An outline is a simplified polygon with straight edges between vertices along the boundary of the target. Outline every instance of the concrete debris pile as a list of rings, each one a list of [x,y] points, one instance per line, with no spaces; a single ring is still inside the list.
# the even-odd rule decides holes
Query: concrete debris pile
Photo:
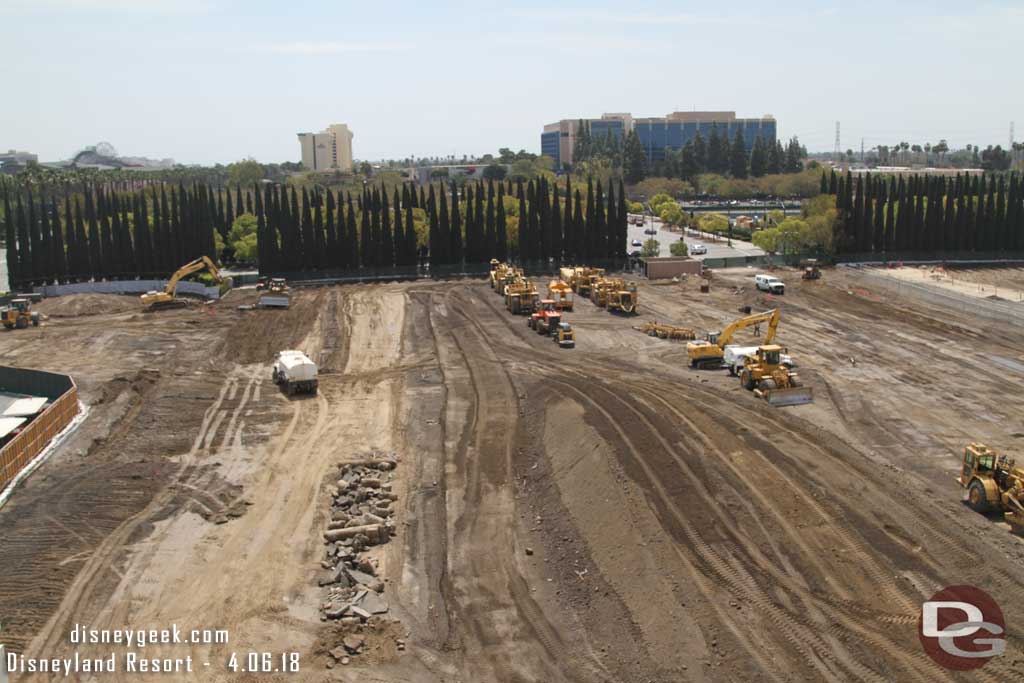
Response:
[[[339,464],[338,479],[329,491],[332,499],[330,520],[324,533],[326,557],[322,564],[324,571],[317,583],[329,591],[326,600],[321,606],[322,620],[338,620],[344,625],[360,626],[389,611],[389,605],[383,597],[384,582],[378,575],[377,563],[365,551],[373,546],[386,543],[395,531],[393,517],[397,496],[391,489],[398,458],[395,453],[374,452],[356,454],[351,461]],[[363,647],[357,644],[358,636],[347,636],[343,645],[348,657],[357,654]]]

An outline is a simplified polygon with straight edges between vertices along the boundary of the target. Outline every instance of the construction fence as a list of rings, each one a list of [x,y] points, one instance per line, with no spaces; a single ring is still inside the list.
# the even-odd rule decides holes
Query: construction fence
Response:
[[[0,366],[0,389],[14,393],[45,397],[50,401],[48,407],[0,449],[0,491],[4,490],[20,471],[34,459],[56,435],[69,425],[79,412],[79,405],[76,384],[70,376],[42,371]]]

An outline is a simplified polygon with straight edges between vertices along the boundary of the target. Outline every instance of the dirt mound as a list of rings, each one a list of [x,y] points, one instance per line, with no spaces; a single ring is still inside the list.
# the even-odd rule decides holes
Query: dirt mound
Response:
[[[137,312],[143,310],[139,298],[135,295],[126,295],[87,293],[61,296],[43,300],[37,306],[38,311],[53,318],[70,318],[95,315]]]

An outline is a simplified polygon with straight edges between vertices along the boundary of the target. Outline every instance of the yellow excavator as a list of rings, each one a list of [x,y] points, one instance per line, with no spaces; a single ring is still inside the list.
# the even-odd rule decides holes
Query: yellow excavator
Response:
[[[984,444],[970,443],[964,450],[961,473],[957,480],[961,487],[967,489],[968,495],[967,502],[972,509],[979,513],[1002,512],[1014,532],[1019,533],[1024,529],[1024,469],[1015,465],[1014,459],[1006,455],[1001,455]]]
[[[143,304],[153,310],[175,307],[182,307],[186,305],[185,301],[176,298],[176,293],[179,281],[186,276],[205,269],[209,271],[215,281],[219,284],[223,279],[218,268],[210,258],[204,255],[186,264],[173,273],[163,292],[150,291],[140,297]]]
[[[763,344],[770,345],[774,339],[779,322],[779,315],[778,308],[750,315],[737,319],[720,332],[707,334],[706,339],[692,341],[687,344],[687,353],[691,366],[700,369],[715,369],[723,367],[725,348],[731,341],[737,331],[767,322],[768,328]]]

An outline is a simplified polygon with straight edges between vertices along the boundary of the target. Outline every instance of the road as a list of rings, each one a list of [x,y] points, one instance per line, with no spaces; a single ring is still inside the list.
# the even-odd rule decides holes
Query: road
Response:
[[[714,259],[764,255],[763,251],[750,243],[734,239],[730,247],[724,238],[720,238],[716,241],[710,236],[699,236],[695,234],[687,234],[684,238],[688,245],[702,244],[706,246],[708,251],[707,255],[697,255],[693,257],[702,260],[706,258]],[[627,234],[627,253],[641,249],[631,243],[635,240],[643,242],[652,237],[658,241],[660,246],[659,256],[670,256],[670,245],[680,239],[680,233],[669,231],[660,219],[654,219],[654,228],[658,233],[652,236],[645,234],[645,230],[651,228],[651,220],[649,216],[643,227],[629,224]]]

